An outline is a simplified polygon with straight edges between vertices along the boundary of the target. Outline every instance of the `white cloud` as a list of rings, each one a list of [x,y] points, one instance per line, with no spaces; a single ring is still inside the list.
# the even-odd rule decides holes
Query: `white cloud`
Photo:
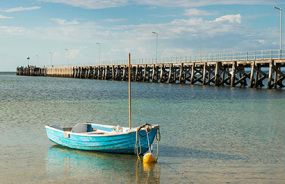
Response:
[[[256,40],[261,44],[265,44],[265,40]]]
[[[138,49],[137,49],[139,53],[144,54],[148,51],[143,47],[138,47]]]
[[[235,24],[230,21],[238,22],[241,18],[232,18],[232,16],[226,15],[216,19],[208,20],[201,18],[177,19],[165,23],[155,24],[121,25],[103,26],[96,22],[85,22],[81,21],[80,24],[70,23],[63,19],[56,19],[57,25],[48,27],[23,28],[19,27],[0,27],[0,35],[19,35],[28,40],[39,40],[38,43],[61,43],[62,47],[58,49],[61,53],[57,60],[61,62],[66,62],[66,52],[63,48],[70,46],[78,49],[69,49],[67,57],[77,63],[89,62],[88,58],[95,60],[98,58],[96,41],[102,42],[101,53],[101,60],[124,59],[127,52],[131,52],[133,58],[142,58],[155,57],[155,36],[151,31],[155,31],[159,33],[158,50],[158,56],[189,55],[193,53],[193,48],[200,47],[211,48],[219,49],[234,45],[236,46],[244,40],[248,40],[252,44],[261,44],[257,40],[264,40],[268,43],[269,38],[257,35],[254,37],[244,38],[248,33],[247,29],[244,29],[242,24]],[[87,46],[86,50],[81,48],[82,45]],[[248,42],[241,47],[245,49]],[[274,31],[268,31],[269,34]],[[52,50],[54,53],[57,49]],[[251,45],[253,49],[255,45]],[[54,48],[53,45],[49,48]],[[237,40],[232,41],[233,38]],[[55,58],[54,63],[56,63]]]
[[[168,48],[164,49],[164,50],[162,54],[164,56],[181,56],[192,55],[190,54],[195,52],[194,51],[193,49],[177,48]]]
[[[74,20],[70,22],[65,21],[67,20],[61,19],[51,19],[56,22],[60,25],[64,25],[62,26],[67,25],[75,25],[79,24],[79,22],[75,20]]]
[[[267,0],[218,0],[193,0],[174,0],[176,1],[170,0],[134,0],[137,4],[146,5],[158,6],[169,7],[182,7],[186,8],[193,7],[198,7],[214,5],[231,5],[235,4],[242,5],[257,5],[255,4],[262,5],[270,5],[273,3]]]
[[[119,18],[121,19],[104,19],[101,21],[106,22],[121,22],[127,20],[123,18]]]
[[[147,8],[150,10],[154,10],[158,8],[154,6]]]
[[[151,31],[145,31],[148,30],[156,30],[159,34],[159,40],[182,39],[185,43],[188,39],[199,38],[209,38],[226,34],[242,34],[243,32],[239,24],[233,24],[230,22],[240,22],[240,15],[226,15],[210,21],[201,19],[203,18],[177,19],[167,23],[155,24],[124,25],[108,26],[102,26],[94,22],[83,22],[79,24],[77,21],[68,22],[63,19],[52,19],[59,24],[56,26],[44,27],[28,28],[6,27],[2,32],[2,34],[19,34],[47,40],[53,40],[87,42],[95,42],[99,40],[112,44],[118,41],[119,46],[122,43],[132,45],[138,43],[147,42],[155,38]],[[138,44],[134,46],[138,48],[142,46]],[[142,49],[139,49],[140,54],[144,52]]]
[[[24,11],[35,10],[40,9],[42,7],[36,6],[32,7],[30,7],[26,8],[22,7],[13,8],[5,10],[3,10],[1,11],[9,13],[12,12]]]
[[[68,51],[68,54],[67,55],[69,59],[73,59],[80,53],[80,49],[75,49]]]
[[[26,29],[22,27],[5,26],[0,26],[0,34],[11,35],[22,35],[26,33]]]
[[[125,6],[129,4],[129,0],[38,0],[41,1],[55,3],[60,3],[69,5],[77,7],[80,7],[86,9],[99,9],[116,7],[120,7]]]
[[[199,10],[195,8],[191,9],[189,9],[185,10],[184,15],[189,16],[202,16],[209,15],[213,15],[213,13],[209,13],[209,12],[203,10]]]
[[[13,17],[10,17],[4,16],[0,14],[0,19],[13,19]]]
[[[218,22],[222,22],[227,21],[231,23],[238,22],[236,23],[241,23],[241,15],[239,14],[235,15],[228,15],[222,16],[218,18],[217,18],[213,21]]]
[[[217,1],[211,0],[174,0],[140,0],[37,0],[40,1],[55,3],[60,3],[82,8],[89,9],[100,9],[116,7],[121,7],[126,6],[132,4],[141,5],[145,5],[152,6],[149,8],[162,7],[181,7],[185,8],[198,7],[214,5],[231,5],[235,4],[244,5],[272,5],[272,2],[271,2],[267,0],[221,0]],[[285,4],[285,3],[278,3],[281,4]]]
[[[52,52],[53,59],[57,59],[61,57],[61,53],[59,52],[54,52],[53,54]]]

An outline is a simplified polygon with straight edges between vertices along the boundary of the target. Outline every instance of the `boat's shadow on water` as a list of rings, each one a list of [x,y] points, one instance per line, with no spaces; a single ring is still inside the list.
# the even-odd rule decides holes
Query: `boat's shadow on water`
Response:
[[[160,145],[159,149],[159,153],[160,157],[168,157],[187,158],[203,159],[222,160],[242,160],[247,159],[238,155],[225,154],[212,152],[210,151],[199,150],[188,148],[181,147],[177,146],[172,146]]]
[[[55,145],[48,148],[47,153],[46,168],[48,176],[53,182],[61,181],[62,178],[81,178],[79,183],[90,181],[85,179],[95,178],[97,183],[113,183],[116,181],[120,181],[124,183],[128,183],[134,181],[143,181],[143,183],[147,183],[148,180],[152,180],[152,183],[160,183],[160,172],[158,164],[152,165],[144,165],[141,160],[140,162],[135,155],[121,154],[107,153],[103,153],[91,151],[85,151],[67,148],[60,146]]]

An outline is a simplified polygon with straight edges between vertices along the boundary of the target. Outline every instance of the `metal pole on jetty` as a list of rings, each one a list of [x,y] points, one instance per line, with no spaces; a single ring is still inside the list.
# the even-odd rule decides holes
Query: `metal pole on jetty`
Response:
[[[282,53],[281,55],[282,49],[282,10],[283,9],[276,7],[273,8],[280,11],[280,59],[282,57]]]
[[[130,70],[131,66],[131,59],[130,54],[129,52],[128,61],[129,62],[128,65],[129,65],[128,70],[129,87],[129,127],[131,130],[131,68]]]
[[[30,58],[29,57],[27,58],[28,62],[28,68],[29,66],[29,62]]]
[[[156,64],[157,62],[157,52],[158,38],[158,33],[157,32],[153,32],[151,33],[156,34]]]
[[[99,46],[99,50],[98,48],[99,52],[98,50],[99,54],[99,66],[100,64],[100,53],[101,47],[101,43],[96,42],[96,44],[100,45]]]

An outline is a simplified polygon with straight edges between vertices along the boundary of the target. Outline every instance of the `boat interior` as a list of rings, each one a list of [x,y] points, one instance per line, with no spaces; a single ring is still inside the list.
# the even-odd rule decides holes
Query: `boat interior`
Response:
[[[118,125],[116,126],[103,125],[87,123],[79,123],[72,127],[62,128],[58,126],[54,125],[49,126],[51,127],[65,132],[80,133],[97,134],[102,134],[119,133],[128,132],[130,129],[126,127],[122,127]]]

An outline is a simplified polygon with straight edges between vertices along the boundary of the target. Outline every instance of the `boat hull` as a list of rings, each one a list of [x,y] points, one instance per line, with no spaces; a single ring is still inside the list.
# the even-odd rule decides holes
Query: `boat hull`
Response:
[[[63,130],[56,129],[50,126],[46,126],[46,132],[49,139],[53,142],[59,145],[75,149],[86,150],[103,152],[122,153],[131,154],[135,154],[136,136],[136,132],[134,131],[123,133],[103,135],[90,135],[82,133],[68,133],[68,137]],[[141,152],[139,151],[142,154],[149,150],[149,144],[150,146],[153,142],[158,129],[155,128],[154,127],[148,135],[149,136],[140,137],[140,144],[138,143],[141,147]],[[146,130],[140,130],[140,135],[146,135]],[[149,143],[148,142],[147,137],[149,137]]]

